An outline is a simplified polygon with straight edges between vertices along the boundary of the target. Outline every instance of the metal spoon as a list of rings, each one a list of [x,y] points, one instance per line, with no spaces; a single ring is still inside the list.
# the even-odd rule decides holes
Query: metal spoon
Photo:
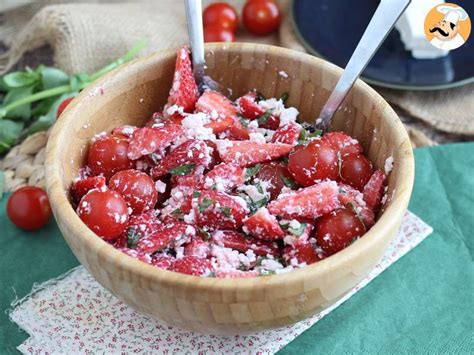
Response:
[[[325,131],[329,128],[330,122],[333,116],[352,87],[374,55],[406,8],[410,4],[411,0],[382,0],[375,12],[346,67],[330,96],[321,111],[319,117],[313,125],[317,129]]]
[[[184,0],[185,5],[187,24],[188,34],[192,55],[193,71],[200,94],[207,89],[219,91],[219,84],[210,77],[205,75],[204,40],[203,35],[202,12],[202,7],[201,0]]]

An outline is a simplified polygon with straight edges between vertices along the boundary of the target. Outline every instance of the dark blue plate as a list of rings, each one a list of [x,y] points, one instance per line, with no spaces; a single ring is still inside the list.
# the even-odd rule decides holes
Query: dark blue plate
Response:
[[[393,29],[363,73],[363,79],[370,83],[381,86],[399,89],[424,90],[440,89],[460,86],[474,81],[474,32],[462,47],[452,51],[446,56],[435,59],[416,59],[412,57],[410,52],[405,50],[400,38],[398,31]],[[294,0],[290,9],[294,29],[308,51],[341,67],[345,67],[380,1],[372,0]],[[457,0],[456,4],[462,7],[474,18],[474,0]]]

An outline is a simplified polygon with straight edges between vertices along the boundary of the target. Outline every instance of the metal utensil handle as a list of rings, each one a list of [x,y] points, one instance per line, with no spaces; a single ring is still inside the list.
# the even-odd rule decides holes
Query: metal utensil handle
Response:
[[[328,128],[332,117],[342,102],[357,79],[366,67],[397,21],[412,0],[382,0],[375,12],[364,33],[350,59],[343,73],[326,103],[322,109],[318,120],[317,127],[326,131]]]
[[[202,7],[201,0],[184,0],[186,12],[187,26],[192,55],[193,71],[197,82],[201,84],[204,73],[205,62],[204,55],[204,40],[203,35],[202,12]]]

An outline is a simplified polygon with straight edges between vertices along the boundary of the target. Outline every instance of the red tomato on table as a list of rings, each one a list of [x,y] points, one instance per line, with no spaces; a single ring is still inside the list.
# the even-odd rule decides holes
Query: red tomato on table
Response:
[[[242,17],[243,23],[248,31],[256,35],[265,35],[277,30],[280,24],[281,16],[279,8],[276,2],[271,0],[248,0],[243,8]]]
[[[213,42],[234,42],[235,38],[234,33],[230,31],[216,26],[208,26],[204,27],[204,42],[208,43]]]
[[[238,15],[236,11],[230,4],[222,2],[218,2],[209,5],[205,9],[203,13],[203,24],[204,28],[211,26],[233,32],[237,29],[238,21]]]
[[[15,191],[10,197],[7,203],[7,214],[10,220],[19,228],[29,231],[39,229],[47,223],[52,213],[47,194],[44,190],[38,187],[30,186],[25,186]]]

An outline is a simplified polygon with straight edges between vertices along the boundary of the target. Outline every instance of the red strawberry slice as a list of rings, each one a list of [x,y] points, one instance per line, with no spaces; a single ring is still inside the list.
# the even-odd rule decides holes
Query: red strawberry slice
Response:
[[[173,141],[184,134],[184,129],[182,126],[174,124],[163,124],[165,125],[154,127],[142,127],[134,132],[130,140],[128,151],[128,158],[134,160],[146,155],[165,149]]]
[[[205,175],[200,187],[204,189],[216,190],[221,191],[228,192],[241,185],[245,183],[245,172],[243,168],[235,164],[230,164],[223,163],[216,166],[210,171]]]
[[[271,255],[275,257],[279,256],[280,252],[277,243],[268,241],[261,240],[247,236],[239,232],[235,231],[227,230],[229,231],[218,231],[213,234],[212,237],[213,240],[217,245],[236,250],[243,253],[247,252],[249,250],[253,250],[256,255],[264,256]]]
[[[216,142],[218,153],[223,161],[229,163],[235,163],[243,167],[249,166],[277,159],[289,154],[292,149],[292,146],[287,144],[273,143],[259,143],[251,141],[240,141],[218,140]]]
[[[194,210],[196,221],[199,227],[206,227],[210,230],[223,229],[236,229],[241,227],[242,221],[248,212],[245,202],[241,198],[217,191],[210,191],[200,190],[199,193]]]
[[[199,276],[205,276],[211,274],[212,270],[212,265],[210,260],[201,257],[193,256],[186,256],[175,260],[174,264],[171,266],[170,270],[173,271],[190,275]]]
[[[162,228],[162,224],[157,218],[153,212],[149,212],[136,215],[130,215],[128,223],[125,233],[124,232],[125,237],[129,236],[133,236],[137,234],[140,239],[148,236],[154,233]]]
[[[196,188],[200,185],[203,179],[203,173],[204,167],[200,166],[194,168],[191,172],[185,175],[172,175],[171,180],[172,185],[175,187],[179,186],[187,190],[192,190]]]
[[[340,152],[341,156],[346,156],[344,155],[362,153],[363,149],[360,143],[355,139],[348,135],[343,132],[328,132],[322,136],[322,140],[330,145],[335,151]]]
[[[124,247],[126,248],[120,248],[119,250],[123,252],[125,254],[129,256],[144,262],[148,264],[152,264],[152,260],[151,256],[139,250],[131,249]]]
[[[176,171],[176,174],[188,174],[189,172],[185,166],[193,165],[194,166],[207,166],[210,161],[210,157],[207,144],[203,141],[199,140],[189,140],[181,144],[168,154],[161,160],[160,164],[151,169],[151,174],[154,179],[157,179],[174,169],[177,170],[186,169],[182,171]]]
[[[367,204],[364,200],[364,195],[359,191],[346,184],[339,183],[339,200],[342,205],[356,213],[363,221],[366,228],[370,228],[375,222],[375,216],[373,210]]]
[[[89,191],[96,188],[100,189],[101,188],[106,186],[106,181],[105,177],[101,176],[93,176],[95,177],[90,177],[75,181],[71,188],[71,193],[75,200],[78,201]]]
[[[227,134],[228,138],[232,140],[249,140],[250,138],[249,131],[242,123],[238,117],[234,120],[234,121],[232,126],[228,129]]]
[[[112,134],[116,136],[118,135],[126,138],[130,138],[133,134],[138,128],[139,127],[128,125],[124,125],[113,129]]]
[[[197,236],[193,238],[191,242],[185,245],[184,250],[184,255],[190,256],[190,255],[199,257],[206,258],[211,255],[211,246],[209,242],[208,241],[204,241],[201,237]]]
[[[250,234],[259,239],[268,240],[272,241],[281,239],[284,237],[285,233],[280,226],[276,217],[269,213],[268,209],[262,206],[257,212],[250,217],[245,220],[244,223],[243,229],[246,233]]]
[[[241,97],[236,101],[239,108],[241,114],[244,118],[252,120],[260,118],[265,114],[266,110],[257,103],[257,96],[255,92],[250,92],[245,95]],[[280,122],[279,118],[271,115],[263,122],[259,123],[259,127],[266,128],[276,130],[279,126]]]
[[[290,123],[278,128],[275,132],[272,138],[272,143],[280,143],[294,145],[298,144],[299,137],[302,130],[302,126],[297,123]]]
[[[275,200],[268,204],[268,211],[272,214],[286,218],[294,218],[303,217],[314,219],[341,207],[338,197],[338,187],[336,183],[331,181],[325,181],[313,186],[301,189],[294,193],[282,194]]]
[[[303,241],[295,244],[295,246],[285,246],[283,253],[283,258],[287,265],[291,265],[296,266],[299,264],[305,263],[308,265],[314,263],[323,259],[324,257],[317,252],[314,244],[307,241]]]
[[[167,105],[168,106],[176,105],[183,108],[184,112],[193,112],[194,109],[199,96],[198,89],[193,73],[190,57],[190,53],[186,46],[184,46],[178,50],[176,58],[175,71],[173,79],[173,83],[169,95]]]
[[[314,228],[314,221],[310,219],[299,219],[298,222],[301,223],[296,229],[290,226],[291,221],[287,222],[285,221],[281,221],[282,225],[288,222],[288,227],[286,233],[287,234],[284,239],[287,244],[295,245],[295,243],[307,242],[310,238],[312,232]],[[288,237],[290,237],[290,241],[286,241]],[[304,228],[301,232],[299,227]],[[306,226],[302,226],[303,222]],[[298,231],[298,234],[293,233]]]
[[[260,274],[256,271],[242,271],[238,270],[232,271],[224,271],[216,270],[214,274],[216,278],[226,278],[230,279],[239,278],[249,278],[258,276]]]
[[[157,254],[159,255],[153,255],[151,258],[151,265],[155,266],[162,269],[168,270],[173,264],[175,259],[171,256]]]
[[[171,246],[178,246],[190,241],[190,238],[195,235],[195,229],[181,221],[177,221],[169,223],[165,226],[157,231],[148,236],[139,239],[137,245],[137,249],[147,253],[153,253],[164,249]]]
[[[383,195],[385,188],[386,175],[380,170],[376,170],[372,175],[363,190],[363,197],[367,205],[367,207],[373,210],[377,210],[380,206]]]
[[[210,90],[203,93],[196,104],[196,110],[199,112],[203,112],[209,115],[212,121],[204,126],[210,128],[211,128],[215,134],[223,132],[233,124],[236,117],[237,109],[230,100],[220,93],[215,91]]]

